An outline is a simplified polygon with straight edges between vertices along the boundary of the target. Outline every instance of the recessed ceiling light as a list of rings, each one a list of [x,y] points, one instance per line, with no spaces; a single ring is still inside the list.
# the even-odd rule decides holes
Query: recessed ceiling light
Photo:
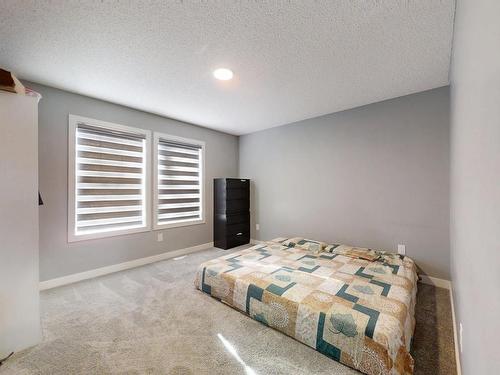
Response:
[[[233,77],[233,73],[230,69],[224,68],[220,68],[215,70],[214,70],[213,74],[216,79],[225,81],[227,80],[231,80]]]

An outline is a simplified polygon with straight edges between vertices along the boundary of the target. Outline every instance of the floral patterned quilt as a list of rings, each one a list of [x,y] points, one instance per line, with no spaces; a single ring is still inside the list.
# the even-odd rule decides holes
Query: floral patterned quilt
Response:
[[[284,238],[280,238],[205,262],[199,267],[195,282],[197,288],[255,319],[292,337],[337,361],[371,375],[386,374],[413,374],[413,360],[409,352],[415,323],[414,314],[416,300],[417,278],[415,263],[410,258],[391,253],[339,245],[325,246],[322,251],[311,251]],[[365,252],[370,255],[369,260],[362,256]]]

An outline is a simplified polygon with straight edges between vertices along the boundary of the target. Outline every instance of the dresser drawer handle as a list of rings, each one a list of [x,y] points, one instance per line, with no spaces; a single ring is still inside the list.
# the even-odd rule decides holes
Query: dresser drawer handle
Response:
[[[248,180],[243,179],[239,180],[242,182],[246,182]]]
[[[244,235],[242,234],[244,233],[240,232],[235,235],[239,236]]]

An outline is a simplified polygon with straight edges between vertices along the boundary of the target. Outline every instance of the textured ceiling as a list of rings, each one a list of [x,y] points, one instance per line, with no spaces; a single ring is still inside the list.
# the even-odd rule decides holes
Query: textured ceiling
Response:
[[[14,71],[22,78],[234,134],[242,134],[441,86],[447,85],[453,28],[454,0],[347,0],[325,1],[162,1],[44,1],[0,0],[0,65]],[[230,67],[236,78],[226,83],[214,80],[211,74],[216,67]]]

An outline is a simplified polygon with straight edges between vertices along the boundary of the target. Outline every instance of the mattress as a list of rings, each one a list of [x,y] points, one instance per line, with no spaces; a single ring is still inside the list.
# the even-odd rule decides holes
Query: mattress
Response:
[[[280,238],[214,259],[201,264],[196,275],[195,286],[202,291],[262,323],[298,340],[332,359],[370,375],[389,374],[413,374],[413,360],[409,352],[415,323],[414,314],[416,300],[417,276],[415,264],[409,257],[391,253],[336,245],[317,251],[294,246]],[[369,251],[370,257],[362,256]]]

